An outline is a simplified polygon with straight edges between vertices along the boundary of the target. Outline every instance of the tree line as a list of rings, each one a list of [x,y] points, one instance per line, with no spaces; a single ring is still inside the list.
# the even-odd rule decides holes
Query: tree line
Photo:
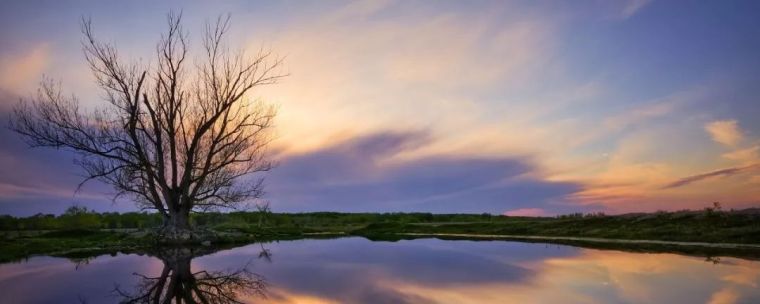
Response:
[[[257,211],[244,211],[225,213],[217,212],[195,213],[190,215],[190,221],[194,226],[224,228],[234,229],[240,226],[249,226],[262,228],[273,227],[339,227],[355,225],[365,225],[369,223],[399,223],[468,222],[487,222],[496,221],[507,217],[487,213],[479,214],[443,214],[421,213],[350,213],[328,212],[296,213],[270,213],[267,208]],[[16,217],[8,215],[0,215],[0,230],[56,230],[79,229],[145,229],[159,227],[163,224],[161,214],[148,212],[128,212],[124,213],[114,212],[97,213],[84,207],[72,206],[61,215],[45,214],[40,213],[29,217]]]

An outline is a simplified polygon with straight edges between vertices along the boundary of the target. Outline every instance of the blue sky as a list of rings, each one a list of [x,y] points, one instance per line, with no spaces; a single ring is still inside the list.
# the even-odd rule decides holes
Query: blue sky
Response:
[[[277,138],[272,147],[280,166],[268,176],[268,198],[276,211],[399,211],[478,212],[547,215],[579,211],[626,212],[701,208],[717,200],[732,208],[760,206],[760,99],[760,12],[760,4],[754,1],[725,2],[636,0],[632,1],[406,1],[154,2],[25,1],[0,3],[0,111],[6,112],[22,97],[32,94],[43,74],[60,80],[66,91],[77,95],[88,108],[102,104],[81,54],[79,24],[81,16],[91,16],[98,36],[119,46],[124,57],[149,63],[169,10],[181,11],[195,47],[204,22],[221,14],[232,14],[231,47],[253,50],[265,47],[285,57],[289,77],[281,83],[250,95],[278,105]],[[24,214],[59,212],[76,201],[101,210],[130,210],[129,202],[111,203],[106,188],[96,184],[74,193],[79,178],[67,152],[27,150],[14,133],[0,131],[0,213]]]

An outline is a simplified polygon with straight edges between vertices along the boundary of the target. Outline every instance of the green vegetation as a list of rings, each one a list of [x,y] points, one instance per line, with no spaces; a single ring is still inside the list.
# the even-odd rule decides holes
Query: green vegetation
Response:
[[[10,236],[6,234],[5,238],[0,239],[0,262],[5,262],[36,254],[54,254],[64,256],[74,254],[80,252],[97,253],[113,252],[127,250],[134,248],[140,247],[143,240],[139,238],[131,237],[125,233],[107,231],[89,230],[60,230],[28,235],[16,236]]]
[[[393,240],[413,237],[405,234],[462,234],[532,236],[586,237],[615,239],[726,243],[760,244],[760,209],[749,209],[737,211],[725,211],[717,205],[700,211],[659,212],[610,216],[602,214],[574,214],[555,217],[518,217],[484,214],[379,213],[346,213],[326,212],[304,213],[272,213],[266,208],[253,212],[209,213],[192,214],[191,221],[195,227],[210,234],[209,240],[215,244],[240,243],[265,240],[337,235],[355,235],[375,239]],[[72,207],[60,216],[40,214],[23,218],[0,216],[0,260],[8,260],[34,254],[62,253],[79,250],[95,250],[112,251],[128,248],[152,246],[156,245],[151,233],[161,225],[161,216],[149,213],[96,213],[80,207]]]
[[[652,240],[692,242],[760,244],[760,210],[745,210],[732,212],[704,212],[686,211],[670,213],[664,212],[649,214],[634,214],[614,216],[594,215],[581,215],[563,216],[555,218],[504,217],[488,222],[432,223],[374,223],[352,232],[359,235],[376,236],[403,233],[444,234],[474,234],[540,236],[582,237],[637,240]]]

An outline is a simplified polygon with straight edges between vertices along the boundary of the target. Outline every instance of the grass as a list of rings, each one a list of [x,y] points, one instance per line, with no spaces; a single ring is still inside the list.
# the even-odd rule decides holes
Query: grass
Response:
[[[733,216],[729,215],[710,218],[694,215],[677,217],[673,216],[658,216],[640,215],[638,216],[611,216],[580,218],[546,219],[528,218],[514,218],[510,220],[495,222],[451,223],[373,223],[351,233],[359,235],[369,235],[407,233],[431,233],[511,235],[542,236],[587,237],[617,239],[678,241],[685,242],[740,243],[756,244],[760,243],[760,221],[755,216]]]
[[[198,214],[193,218],[196,226],[215,232],[214,245],[248,243],[256,241],[344,235],[362,236],[374,240],[395,240],[412,237],[404,233],[429,234],[457,234],[605,238],[610,239],[721,243],[760,244],[760,208],[737,211],[722,211],[708,208],[703,211],[662,212],[608,216],[598,214],[588,215],[577,214],[557,217],[512,217],[483,214],[375,213],[335,213],[331,212],[263,214],[248,212]],[[127,218],[138,226],[155,220],[155,214],[103,214],[89,213],[86,228],[62,229],[68,223],[80,223],[85,222],[75,218],[62,216],[58,217],[45,215],[26,218],[0,217],[0,262],[15,260],[32,255],[42,254],[63,256],[91,252],[112,253],[156,246],[148,228],[124,226],[120,220]],[[616,248],[656,248],[669,247],[659,245],[607,244]],[[544,242],[580,244],[585,242],[553,240]],[[755,249],[741,254],[760,256]]]
[[[54,231],[32,236],[24,236],[0,239],[0,262],[6,262],[20,259],[31,255],[42,254],[46,254],[62,256],[70,255],[80,251],[95,252],[113,252],[121,250],[126,250],[139,247],[146,243],[142,240],[128,235],[124,233],[101,231],[81,230],[63,230],[61,231]]]

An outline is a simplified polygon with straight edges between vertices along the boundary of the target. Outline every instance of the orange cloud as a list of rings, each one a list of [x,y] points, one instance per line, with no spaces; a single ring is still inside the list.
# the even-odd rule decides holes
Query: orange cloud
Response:
[[[40,44],[27,52],[4,57],[0,59],[0,87],[11,90],[16,93],[26,93],[32,89],[47,67],[50,60],[50,48],[48,44]]]
[[[721,120],[711,122],[705,125],[705,129],[710,135],[714,141],[728,146],[735,146],[743,137],[742,133],[740,129],[736,120]]]
[[[713,294],[708,303],[711,304],[731,304],[736,303],[740,295],[734,290],[729,288],[725,288],[720,290]]]
[[[729,160],[735,161],[742,164],[749,164],[753,163],[760,162],[760,145],[755,145],[755,146],[744,149],[737,150],[723,154],[722,157]]]

